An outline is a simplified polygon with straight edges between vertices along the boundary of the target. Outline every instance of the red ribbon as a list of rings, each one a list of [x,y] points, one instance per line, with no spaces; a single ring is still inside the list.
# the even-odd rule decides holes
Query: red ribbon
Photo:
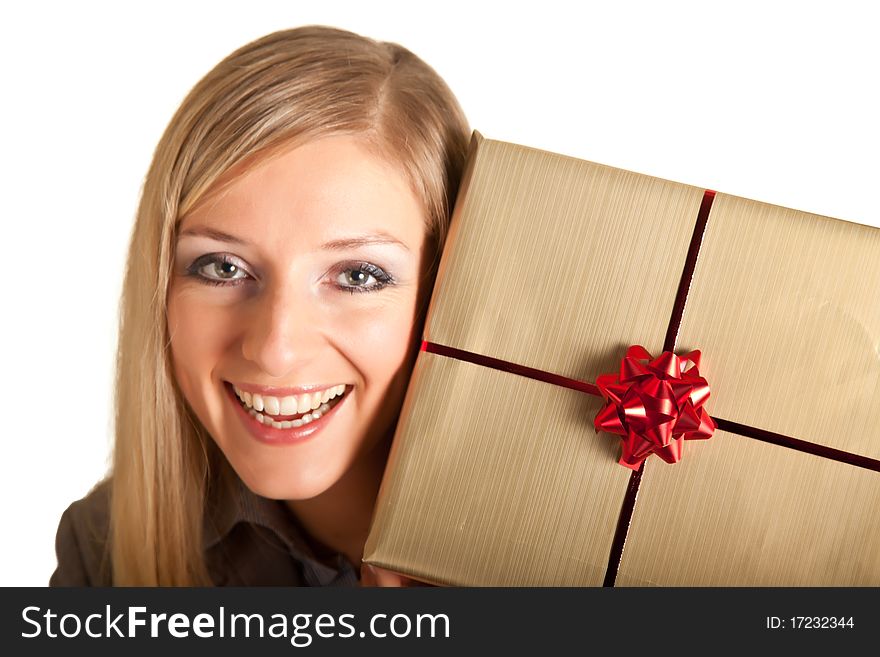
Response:
[[[597,377],[596,384],[606,402],[594,420],[596,430],[623,436],[620,464],[637,471],[646,457],[654,453],[668,463],[676,463],[681,459],[683,440],[708,439],[713,435],[716,424],[702,407],[710,394],[708,383],[699,373],[700,351],[693,351],[683,356],[667,351],[654,359],[643,346],[630,346],[622,361],[619,374],[607,374]]]

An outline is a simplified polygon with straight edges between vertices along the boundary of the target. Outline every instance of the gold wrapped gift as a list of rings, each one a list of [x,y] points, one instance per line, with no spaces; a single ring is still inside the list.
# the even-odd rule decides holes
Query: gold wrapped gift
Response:
[[[419,354],[396,433],[365,551],[365,561],[432,584],[481,586],[708,585],[729,586],[880,585],[880,229],[752,201],[521,146],[485,139],[476,132],[425,326],[425,342],[586,383],[617,369],[629,345],[642,345],[655,356],[671,346],[678,353],[702,350],[701,372],[712,388],[706,409],[720,424],[712,439],[686,441],[682,461],[671,465],[652,455],[638,474],[619,464],[620,439],[592,428],[602,397],[427,349]],[[730,431],[741,424],[759,435]]]

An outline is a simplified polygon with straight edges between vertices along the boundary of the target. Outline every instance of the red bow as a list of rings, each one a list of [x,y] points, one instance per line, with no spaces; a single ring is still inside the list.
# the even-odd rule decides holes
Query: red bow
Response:
[[[621,457],[619,463],[637,471],[646,457],[654,452],[668,464],[681,460],[683,440],[710,438],[717,425],[702,407],[710,394],[708,383],[699,373],[700,351],[693,351],[680,357],[668,351],[654,359],[644,347],[636,345],[630,347],[621,363],[620,374],[606,374],[598,377],[596,383],[606,403],[596,416],[594,423],[597,431],[604,431],[623,436]],[[693,364],[683,372],[682,365],[688,362]]]

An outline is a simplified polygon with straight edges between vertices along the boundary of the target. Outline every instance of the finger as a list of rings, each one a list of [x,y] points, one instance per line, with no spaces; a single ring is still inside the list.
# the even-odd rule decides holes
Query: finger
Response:
[[[385,569],[367,564],[362,565],[362,586],[395,587],[400,587],[407,586],[410,580],[403,576]]]
[[[362,564],[361,570],[360,585],[363,587],[373,587],[378,586],[377,579],[373,567],[367,564]]]

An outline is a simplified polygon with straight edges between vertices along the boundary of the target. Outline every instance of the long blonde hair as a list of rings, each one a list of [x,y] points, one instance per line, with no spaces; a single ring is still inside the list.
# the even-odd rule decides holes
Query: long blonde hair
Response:
[[[224,178],[282,145],[333,134],[356,134],[407,177],[428,218],[427,234],[438,253],[444,241],[469,138],[469,126],[453,94],[432,68],[398,44],[376,41],[334,28],[312,26],[277,32],[246,45],[222,61],[193,88],[175,114],[157,146],[144,186],[131,241],[121,301],[116,381],[115,444],[111,476],[110,553],[114,585],[210,585],[201,541],[206,496],[223,458],[183,398],[173,378],[166,320],[166,296],[171,276],[177,225],[183,216]]]

